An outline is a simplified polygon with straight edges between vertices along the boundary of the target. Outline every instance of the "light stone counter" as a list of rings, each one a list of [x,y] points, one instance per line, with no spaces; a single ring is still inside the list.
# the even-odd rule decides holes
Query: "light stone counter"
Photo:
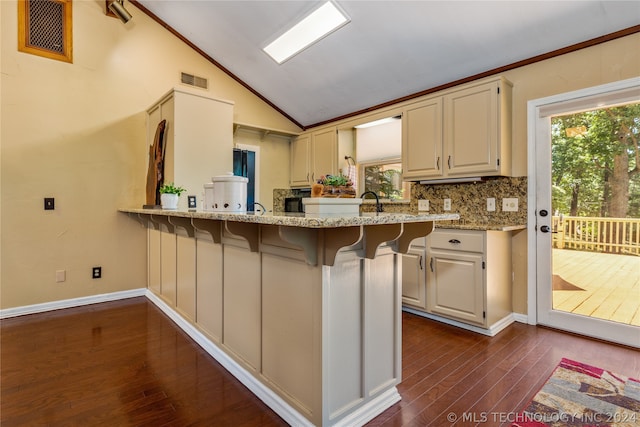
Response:
[[[401,304],[402,253],[407,253],[413,239],[426,236],[432,231],[435,220],[457,220],[458,214],[415,215],[392,213],[313,217],[302,214],[275,213],[262,215],[137,209],[119,209],[147,229],[148,297],[221,364],[288,423],[297,426],[362,426],[401,399],[396,386],[401,382],[402,309]]]
[[[419,214],[397,213],[363,213],[351,216],[333,215],[310,215],[302,213],[292,213],[278,212],[261,214],[245,213],[230,213],[195,211],[177,211],[157,209],[134,209],[120,209],[121,212],[133,214],[158,215],[173,217],[204,219],[271,225],[278,225],[309,228],[324,228],[349,227],[363,225],[371,225],[428,222],[432,221],[453,220],[459,219],[459,214]]]

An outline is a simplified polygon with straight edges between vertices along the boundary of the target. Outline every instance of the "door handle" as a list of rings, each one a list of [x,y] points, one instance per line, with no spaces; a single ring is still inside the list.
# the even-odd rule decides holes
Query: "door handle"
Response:
[[[452,244],[460,244],[461,242],[460,240],[456,239],[450,239],[448,242]]]
[[[430,268],[432,273],[434,272],[433,263],[433,257],[431,257],[430,262]]]
[[[419,266],[420,270],[423,270],[422,262],[423,258],[422,254],[419,258]]]
[[[551,231],[550,227],[546,225],[544,225],[540,227],[540,231],[544,233],[547,233]]]

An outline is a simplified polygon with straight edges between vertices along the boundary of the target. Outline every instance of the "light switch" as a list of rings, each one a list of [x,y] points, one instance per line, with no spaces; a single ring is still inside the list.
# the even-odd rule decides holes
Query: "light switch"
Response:
[[[444,199],[444,210],[446,211],[450,211],[451,209],[451,199],[447,198],[448,199]]]
[[[56,273],[56,282],[64,282],[66,279],[66,271],[64,270],[57,270]]]
[[[496,201],[495,198],[487,198],[487,211],[491,212],[496,210],[496,204],[495,206]]]
[[[425,200],[418,200],[418,210],[421,211],[429,211],[429,200],[423,199]]]

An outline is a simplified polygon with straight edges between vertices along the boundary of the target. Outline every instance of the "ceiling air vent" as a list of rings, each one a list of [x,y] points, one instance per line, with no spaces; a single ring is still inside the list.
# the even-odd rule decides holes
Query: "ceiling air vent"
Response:
[[[205,78],[186,73],[182,72],[181,75],[181,82],[188,85],[205,89],[209,88],[208,87],[208,80]]]

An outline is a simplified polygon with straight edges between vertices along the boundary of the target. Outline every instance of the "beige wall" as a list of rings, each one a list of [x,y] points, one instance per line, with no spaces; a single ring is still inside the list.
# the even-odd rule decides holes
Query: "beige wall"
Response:
[[[1,230],[0,309],[144,287],[146,283],[146,245],[144,228],[116,210],[120,207],[139,207],[144,201],[144,186],[146,173],[145,110],[172,87],[178,86],[181,70],[210,79],[210,96],[235,101],[234,121],[292,132],[301,131],[295,125],[234,81],[133,6],[128,7],[134,18],[126,25],[104,14],[104,0],[77,0],[73,2],[74,64],[69,64],[17,52],[17,2],[4,0],[0,2],[1,36],[1,132],[0,136]],[[276,175],[272,185],[282,187],[288,186],[288,158],[286,154],[280,161],[273,158],[269,166],[286,171],[286,176]],[[56,211],[43,211],[43,197],[56,197]],[[103,267],[103,279],[91,280],[91,268],[98,265]],[[66,270],[67,277],[64,283],[55,283],[55,270]]]

